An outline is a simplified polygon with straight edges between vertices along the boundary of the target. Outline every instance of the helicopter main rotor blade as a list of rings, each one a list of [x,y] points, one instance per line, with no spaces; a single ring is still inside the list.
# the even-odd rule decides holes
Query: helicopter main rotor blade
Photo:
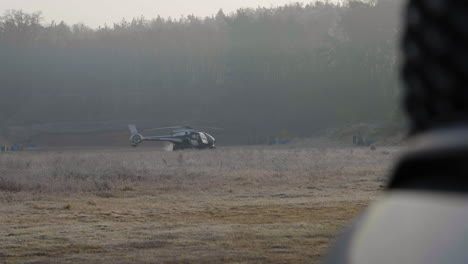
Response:
[[[224,128],[216,127],[206,127],[202,126],[201,128],[204,128],[216,130],[224,130]]]
[[[187,125],[178,126],[174,126],[155,128],[145,129],[142,131],[155,131],[159,130],[176,129],[186,129],[203,128],[215,130],[224,130],[224,128],[217,127],[203,126],[193,126],[186,124]]]
[[[174,129],[178,129],[182,127],[180,126],[174,126],[172,127],[165,127],[157,128],[145,129],[142,131],[155,131],[159,130]]]

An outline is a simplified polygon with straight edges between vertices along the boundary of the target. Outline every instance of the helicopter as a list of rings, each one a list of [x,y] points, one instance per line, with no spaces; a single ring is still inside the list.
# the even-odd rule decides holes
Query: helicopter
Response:
[[[174,127],[167,127],[151,129],[145,131],[150,131],[168,129],[173,129],[171,135],[165,136],[144,136],[139,133],[135,125],[128,125],[131,134],[130,139],[131,145],[136,148],[141,142],[146,141],[155,141],[170,142],[173,146],[173,150],[196,149],[216,149],[215,143],[216,141],[214,137],[207,133],[194,130],[194,128],[189,125]],[[218,129],[217,127],[212,129]]]

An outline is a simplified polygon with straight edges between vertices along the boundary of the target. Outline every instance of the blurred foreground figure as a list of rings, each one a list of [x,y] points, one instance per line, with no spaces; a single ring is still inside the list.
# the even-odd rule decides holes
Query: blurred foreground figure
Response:
[[[406,29],[403,41],[403,50],[405,58],[403,76],[406,86],[405,106],[411,122],[412,147],[396,166],[386,194],[377,202],[346,232],[340,237],[324,263],[351,263],[368,264],[404,263],[421,264],[444,263],[459,264],[468,263],[468,8],[465,0],[410,0],[406,12]]]

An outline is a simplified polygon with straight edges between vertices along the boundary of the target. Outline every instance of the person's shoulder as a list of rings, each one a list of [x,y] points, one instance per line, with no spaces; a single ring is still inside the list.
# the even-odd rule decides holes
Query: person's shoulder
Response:
[[[468,251],[466,251],[466,238],[468,234],[468,195],[445,193],[441,193],[401,191],[396,191],[388,193],[381,199],[370,207],[365,214],[340,236],[325,261],[326,264],[332,264],[377,263],[381,264],[406,263],[418,264],[453,263],[457,264],[467,263],[468,257]]]

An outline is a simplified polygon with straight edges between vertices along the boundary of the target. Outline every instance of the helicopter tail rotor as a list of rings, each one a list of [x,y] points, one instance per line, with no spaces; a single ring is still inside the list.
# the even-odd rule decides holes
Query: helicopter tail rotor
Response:
[[[135,125],[134,124],[130,124],[129,126],[128,124],[128,127],[132,135],[138,134],[138,131]]]
[[[130,131],[131,134],[130,139],[132,146],[135,147],[140,143],[143,141],[143,137],[138,131],[135,125],[128,125],[128,127]]]

